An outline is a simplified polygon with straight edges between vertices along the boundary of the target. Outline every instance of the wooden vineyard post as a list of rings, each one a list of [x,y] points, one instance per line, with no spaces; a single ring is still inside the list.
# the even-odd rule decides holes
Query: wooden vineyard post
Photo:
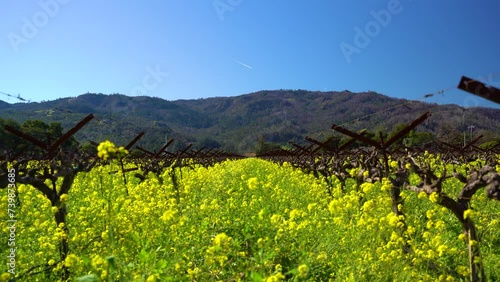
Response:
[[[483,98],[496,103],[500,105],[500,89],[491,86],[487,86],[483,83],[479,81],[463,76],[462,77],[459,83],[458,88],[472,94]]]

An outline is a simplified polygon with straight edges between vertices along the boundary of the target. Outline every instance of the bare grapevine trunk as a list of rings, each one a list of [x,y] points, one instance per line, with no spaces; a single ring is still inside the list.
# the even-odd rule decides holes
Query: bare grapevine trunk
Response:
[[[442,192],[442,183],[446,178],[446,169],[440,177],[437,177],[433,171],[429,168],[423,168],[416,163],[414,159],[409,158],[410,163],[414,171],[419,175],[423,182],[420,186],[406,186],[407,189],[417,192],[417,193],[424,192],[428,194],[437,193],[440,197],[439,204],[452,211],[461,224],[463,232],[467,239],[467,245],[469,256],[470,280],[475,282],[478,281],[486,281],[486,278],[482,262],[479,245],[479,238],[477,234],[475,225],[472,219],[466,215],[466,211],[472,207],[470,203],[473,196],[479,189],[486,188],[486,194],[489,199],[500,200],[500,174],[496,172],[493,167],[486,165],[480,169],[474,169],[470,171],[467,177],[457,172],[453,172],[453,177],[465,184],[464,188],[460,191],[456,201]]]
[[[55,214],[55,218],[58,228],[62,222],[63,226],[64,235],[61,239],[59,249],[60,254],[60,258],[63,263],[63,267],[62,280],[64,281],[69,279],[70,273],[64,262],[68,255],[69,251],[68,241],[67,239],[69,235],[69,230],[67,226],[66,220],[66,216],[67,212],[65,202],[61,203],[60,198],[61,194],[67,194],[73,183],[76,175],[76,172],[69,170],[64,176],[63,182],[60,191],[59,196],[54,190],[54,200],[52,201],[52,205],[59,208]]]
[[[63,264],[61,277],[63,281],[69,280],[70,274],[69,269],[65,266],[64,262],[69,252],[69,247],[67,239],[69,235],[69,231],[66,222],[66,216],[67,212],[65,202],[61,203],[60,195],[67,194],[73,183],[77,172],[69,169],[62,171],[63,182],[59,194],[57,191],[54,179],[58,177],[46,177],[52,180],[53,188],[49,188],[42,180],[28,175],[21,177],[19,182],[32,185],[38,190],[43,193],[45,197],[49,199],[52,207],[56,207],[59,209],[53,214],[58,228],[61,224],[64,224],[63,228],[64,234],[59,243],[59,249],[60,259]],[[55,176],[54,172],[52,172],[51,176]]]
[[[65,205],[63,204],[55,214],[55,218],[57,226],[60,226],[61,223],[65,224],[63,228],[65,236],[60,240],[59,244],[59,248],[60,258],[63,263],[63,267],[62,280],[65,281],[69,278],[70,274],[69,270],[64,264],[64,262],[68,254],[69,250],[69,248],[67,238],[69,232],[66,223],[66,213],[67,213]]]
[[[453,212],[453,213],[461,223],[462,225],[463,232],[467,239],[467,243],[469,258],[470,279],[472,282],[481,281],[486,281],[485,275],[480,252],[479,244],[479,240],[474,222],[469,218],[464,218],[464,214],[468,207],[468,205],[464,205],[446,196],[442,196],[441,205],[447,208]]]
[[[469,262],[469,266],[471,271],[470,276],[471,281],[486,281],[484,270],[481,257],[480,250],[478,242],[479,238],[478,238],[475,226],[472,220],[466,218],[463,223],[464,233],[468,239],[467,244],[468,244]]]

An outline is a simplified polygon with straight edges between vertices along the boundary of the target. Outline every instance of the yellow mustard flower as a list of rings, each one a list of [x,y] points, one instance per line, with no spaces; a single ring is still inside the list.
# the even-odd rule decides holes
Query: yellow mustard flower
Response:
[[[6,272],[4,273],[0,276],[2,282],[3,281],[9,281],[11,278],[11,274]]]
[[[62,194],[60,197],[60,201],[62,202],[66,202],[68,200],[69,196],[66,194]]]
[[[423,192],[419,192],[418,195],[418,199],[423,199],[427,197],[427,193],[422,191]]]
[[[433,192],[429,197],[429,200],[434,203],[438,203],[440,198],[439,194],[437,192]]]
[[[467,209],[464,213],[463,215],[464,219],[472,218],[474,215],[474,211],[470,209]]]
[[[247,184],[250,190],[251,189],[256,189],[258,186],[258,179],[255,177],[251,177],[253,178],[248,179]]]
[[[231,237],[228,236],[224,233],[219,233],[214,237],[213,242],[214,245],[223,247],[224,246],[229,246],[230,240],[231,242]]]
[[[301,277],[306,277],[309,269],[308,270],[308,266],[304,264],[303,264],[298,267],[298,276]]]
[[[112,158],[121,158],[128,154],[128,151],[123,147],[116,147],[115,144],[108,140],[104,141],[99,144],[97,149],[98,153],[98,157],[103,159],[106,160]]]

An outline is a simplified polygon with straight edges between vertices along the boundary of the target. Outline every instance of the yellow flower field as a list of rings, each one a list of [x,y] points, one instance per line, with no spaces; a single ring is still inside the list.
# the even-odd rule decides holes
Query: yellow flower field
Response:
[[[332,196],[328,194],[327,183],[287,164],[282,165],[259,159],[250,158],[234,161],[224,161],[207,168],[200,166],[165,169],[160,176],[150,173],[142,183],[130,173],[126,175],[128,181],[125,186],[121,173],[109,173],[120,170],[117,164],[96,167],[88,173],[79,173],[67,195],[62,195],[60,204],[67,208],[67,234],[64,226],[56,226],[54,215],[61,207],[52,207],[49,200],[32,186],[18,184],[20,204],[16,229],[16,281],[57,281],[63,268],[69,269],[71,281],[468,281],[470,275],[467,248],[460,224],[449,211],[438,204],[439,195],[422,195],[409,191],[400,192],[405,202],[398,207],[406,216],[398,216],[391,210],[390,181],[356,184],[355,179],[347,179],[345,192],[341,190],[340,181],[332,177]],[[478,193],[473,201],[473,208],[465,214],[474,219],[481,237],[480,243],[486,274],[491,281],[500,280],[500,242],[498,238],[500,207],[498,203],[487,199],[483,193]],[[7,209],[7,188],[0,191],[0,238],[8,238]],[[59,255],[59,241],[66,236],[69,243],[69,255],[62,262]],[[445,183],[447,191],[458,191],[462,184],[452,179]],[[0,255],[5,262],[9,251],[4,239],[0,251]],[[8,281],[10,274],[1,275],[2,281]],[[419,181],[413,175],[410,180]],[[177,181],[171,180],[174,173]]]

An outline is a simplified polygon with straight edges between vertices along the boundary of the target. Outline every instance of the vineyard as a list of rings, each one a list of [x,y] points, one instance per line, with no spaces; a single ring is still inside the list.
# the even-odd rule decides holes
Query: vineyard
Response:
[[[497,235],[500,225],[500,149],[498,145],[482,148],[475,146],[481,136],[461,146],[445,142],[434,142],[422,147],[406,147],[402,139],[431,115],[428,111],[387,138],[381,134],[377,140],[334,124],[331,129],[348,137],[349,141],[333,148],[324,141],[306,138],[306,145],[291,143],[292,149],[279,149],[250,158],[216,150],[185,148],[172,153],[169,149],[172,139],[155,153],[134,145],[145,133],[140,134],[125,146],[119,147],[108,141],[95,143],[97,154],[65,150],[60,146],[93,118],[91,114],[50,145],[6,125],[6,130],[38,146],[44,156],[35,159],[26,154],[6,155],[0,166],[0,211],[2,281],[266,281],[500,281],[500,241]],[[352,150],[354,141],[365,145]],[[141,152],[140,156],[128,153],[134,149]]]

